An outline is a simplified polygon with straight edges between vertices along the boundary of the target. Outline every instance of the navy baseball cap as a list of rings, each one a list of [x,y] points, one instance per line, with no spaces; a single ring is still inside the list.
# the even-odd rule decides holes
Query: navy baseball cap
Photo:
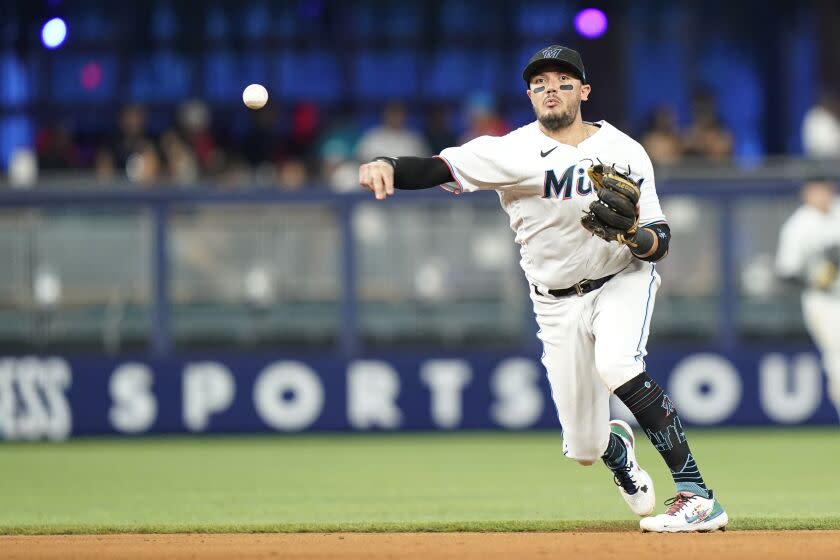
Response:
[[[587,84],[588,82],[581,56],[578,52],[569,48],[557,45],[553,45],[542,49],[533,55],[523,70],[523,78],[526,84],[530,84],[530,80],[532,76],[540,71],[544,66],[553,65],[558,65],[572,71],[580,78],[583,84]]]

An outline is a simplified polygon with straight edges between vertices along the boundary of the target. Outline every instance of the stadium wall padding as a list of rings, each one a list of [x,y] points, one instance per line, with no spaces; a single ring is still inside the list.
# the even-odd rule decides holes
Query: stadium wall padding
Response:
[[[158,360],[108,357],[14,356],[0,357],[0,435],[6,440],[61,439],[82,435],[137,435],[171,433],[344,432],[482,429],[511,430],[560,428],[539,356],[491,353],[440,355],[402,353],[371,355],[350,360],[333,355],[224,355],[183,356]],[[753,348],[727,352],[699,349],[670,349],[650,355],[646,360],[648,372],[666,387],[686,424],[701,426],[737,426],[835,424],[839,418],[826,397],[825,378],[817,354],[810,348],[791,349]],[[613,414],[627,418],[627,411],[618,403]]]

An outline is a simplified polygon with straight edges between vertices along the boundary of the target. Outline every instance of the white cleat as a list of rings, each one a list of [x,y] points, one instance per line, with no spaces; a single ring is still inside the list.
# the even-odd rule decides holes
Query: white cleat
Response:
[[[633,512],[640,516],[646,516],[651,514],[656,506],[654,487],[651,477],[638,464],[634,450],[634,436],[632,430],[628,424],[621,420],[612,420],[610,424],[611,432],[621,437],[625,444],[627,451],[627,461],[625,467],[613,470],[615,481],[623,498]]]
[[[669,506],[667,511],[663,514],[645,518],[640,521],[640,527],[643,532],[708,532],[718,530],[724,530],[728,522],[728,515],[709,490],[709,499],[690,492],[681,492],[664,503]]]

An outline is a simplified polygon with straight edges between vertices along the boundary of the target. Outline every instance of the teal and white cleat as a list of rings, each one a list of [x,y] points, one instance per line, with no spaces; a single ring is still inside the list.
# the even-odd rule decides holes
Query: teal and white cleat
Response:
[[[639,516],[648,516],[654,511],[656,504],[653,482],[650,476],[638,464],[634,450],[634,436],[632,430],[628,424],[621,420],[611,420],[610,425],[611,431],[620,437],[624,442],[627,452],[626,466],[613,470],[614,480],[619,487],[620,493],[632,511]]]
[[[667,511],[663,514],[645,518],[640,521],[640,526],[643,532],[708,532],[718,530],[724,530],[728,522],[728,516],[710,489],[708,498],[689,492],[680,492],[673,498],[666,501]]]

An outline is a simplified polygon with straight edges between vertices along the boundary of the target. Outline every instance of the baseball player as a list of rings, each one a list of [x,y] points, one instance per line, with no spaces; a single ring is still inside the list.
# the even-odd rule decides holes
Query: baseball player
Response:
[[[840,281],[837,276],[840,265],[840,202],[836,199],[834,182],[822,179],[806,181],[801,190],[803,204],[786,220],[780,232],[776,264],[778,275],[802,288],[802,308],[806,326],[821,354],[824,368],[827,374],[830,399],[840,415],[840,328]]]
[[[605,121],[583,122],[579,108],[592,91],[580,56],[575,50],[553,45],[534,54],[522,73],[537,120],[502,137],[483,136],[429,158],[383,156],[361,166],[359,181],[382,201],[396,189],[419,189],[440,185],[456,193],[495,189],[515,233],[544,349],[542,358],[563,432],[563,454],[585,466],[603,459],[631,510],[642,517],[641,528],[646,531],[675,532],[720,530],[728,523],[728,516],[705,484],[689,448],[679,417],[667,395],[645,371],[646,347],[654,301],[661,280],[653,263],[667,255],[670,233],[658,201],[651,161],[641,145]],[[628,407],[670,468],[678,491],[664,514],[650,516],[656,507],[652,478],[640,467],[635,456],[633,432],[625,422],[609,419],[609,394],[615,393]]]

